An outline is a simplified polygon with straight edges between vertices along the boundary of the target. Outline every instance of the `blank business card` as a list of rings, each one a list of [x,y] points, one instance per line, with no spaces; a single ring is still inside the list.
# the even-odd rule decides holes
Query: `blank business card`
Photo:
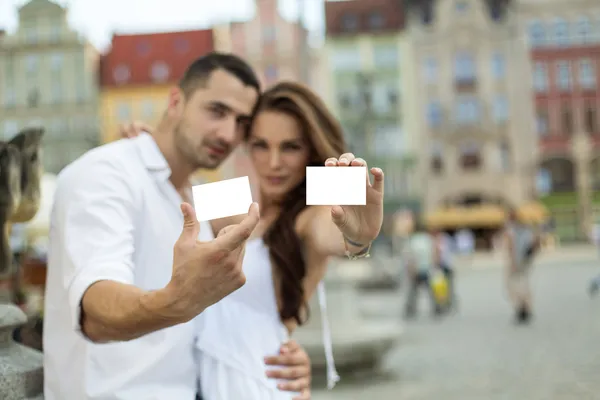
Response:
[[[208,221],[221,218],[243,214],[247,213],[252,202],[252,197],[249,180],[248,176],[220,181],[206,184],[198,185],[192,187],[195,211],[199,221]]]
[[[366,181],[367,167],[306,167],[306,205],[366,205]]]

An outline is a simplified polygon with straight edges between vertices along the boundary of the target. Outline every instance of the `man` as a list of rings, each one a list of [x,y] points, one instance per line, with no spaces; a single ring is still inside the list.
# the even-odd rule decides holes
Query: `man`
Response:
[[[539,248],[539,238],[528,226],[521,221],[516,211],[511,208],[508,212],[507,224],[504,233],[505,242],[507,245],[507,255],[508,261],[506,271],[508,295],[515,309],[515,322],[518,324],[525,324],[529,323],[532,317],[532,300],[531,287],[529,279],[532,261]]]
[[[59,176],[52,215],[45,306],[44,346],[45,400],[192,400],[196,398],[196,370],[193,358],[194,318],[208,307],[242,286],[245,280],[241,267],[245,242],[259,221],[258,207],[254,203],[241,223],[230,225],[228,219],[199,224],[190,203],[189,177],[197,168],[217,168],[240,141],[259,95],[259,83],[251,68],[236,56],[212,53],[197,60],[189,67],[180,83],[170,91],[167,109],[153,136],[143,135],[135,139],[116,142],[92,150],[66,168]],[[280,356],[271,361],[284,367],[269,376],[290,380],[284,390],[302,392],[301,399],[309,399],[310,367],[306,354],[293,342],[282,347]]]
[[[409,291],[407,295],[405,309],[405,317],[409,319],[415,317],[417,304],[418,292],[421,286],[425,286],[430,296],[432,306],[433,316],[439,316],[442,312],[441,306],[438,303],[431,286],[432,275],[440,265],[439,256],[439,248],[436,244],[434,238],[424,225],[420,218],[415,223],[413,232],[406,244],[404,258],[409,280]]]

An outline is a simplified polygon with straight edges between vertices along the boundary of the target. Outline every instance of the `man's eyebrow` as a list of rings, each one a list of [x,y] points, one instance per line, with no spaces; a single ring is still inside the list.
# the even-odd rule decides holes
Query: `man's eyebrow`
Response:
[[[217,108],[222,110],[232,112],[238,114],[237,119],[239,121],[247,122],[246,121],[246,120],[250,120],[253,116],[250,114],[240,114],[235,111],[232,107],[220,101],[212,101],[209,103],[211,107]]]

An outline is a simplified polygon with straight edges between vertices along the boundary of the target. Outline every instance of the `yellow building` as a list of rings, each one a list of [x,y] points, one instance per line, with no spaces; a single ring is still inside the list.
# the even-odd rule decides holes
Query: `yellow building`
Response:
[[[189,65],[200,56],[214,49],[212,30],[189,31],[132,35],[113,35],[111,49],[102,57],[100,71],[101,94],[100,111],[102,143],[107,143],[119,139],[119,125],[132,121],[143,121],[152,126],[156,124],[166,109],[169,91],[180,79]],[[216,171],[199,171],[198,178],[205,181],[213,181],[223,179],[223,168]]]

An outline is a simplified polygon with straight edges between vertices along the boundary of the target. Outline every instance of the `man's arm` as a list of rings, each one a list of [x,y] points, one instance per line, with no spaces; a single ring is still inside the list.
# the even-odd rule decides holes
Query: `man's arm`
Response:
[[[63,181],[56,198],[57,212],[53,223],[62,228],[51,234],[63,236],[51,239],[64,243],[64,256],[62,265],[53,267],[62,268],[63,278],[68,294],[74,329],[79,330],[89,339],[96,342],[131,340],[162,328],[177,324],[182,319],[171,310],[166,289],[150,292],[146,292],[134,286],[133,262],[135,221],[135,206],[134,195],[122,169],[106,161],[92,161],[88,169],[73,174]]]

